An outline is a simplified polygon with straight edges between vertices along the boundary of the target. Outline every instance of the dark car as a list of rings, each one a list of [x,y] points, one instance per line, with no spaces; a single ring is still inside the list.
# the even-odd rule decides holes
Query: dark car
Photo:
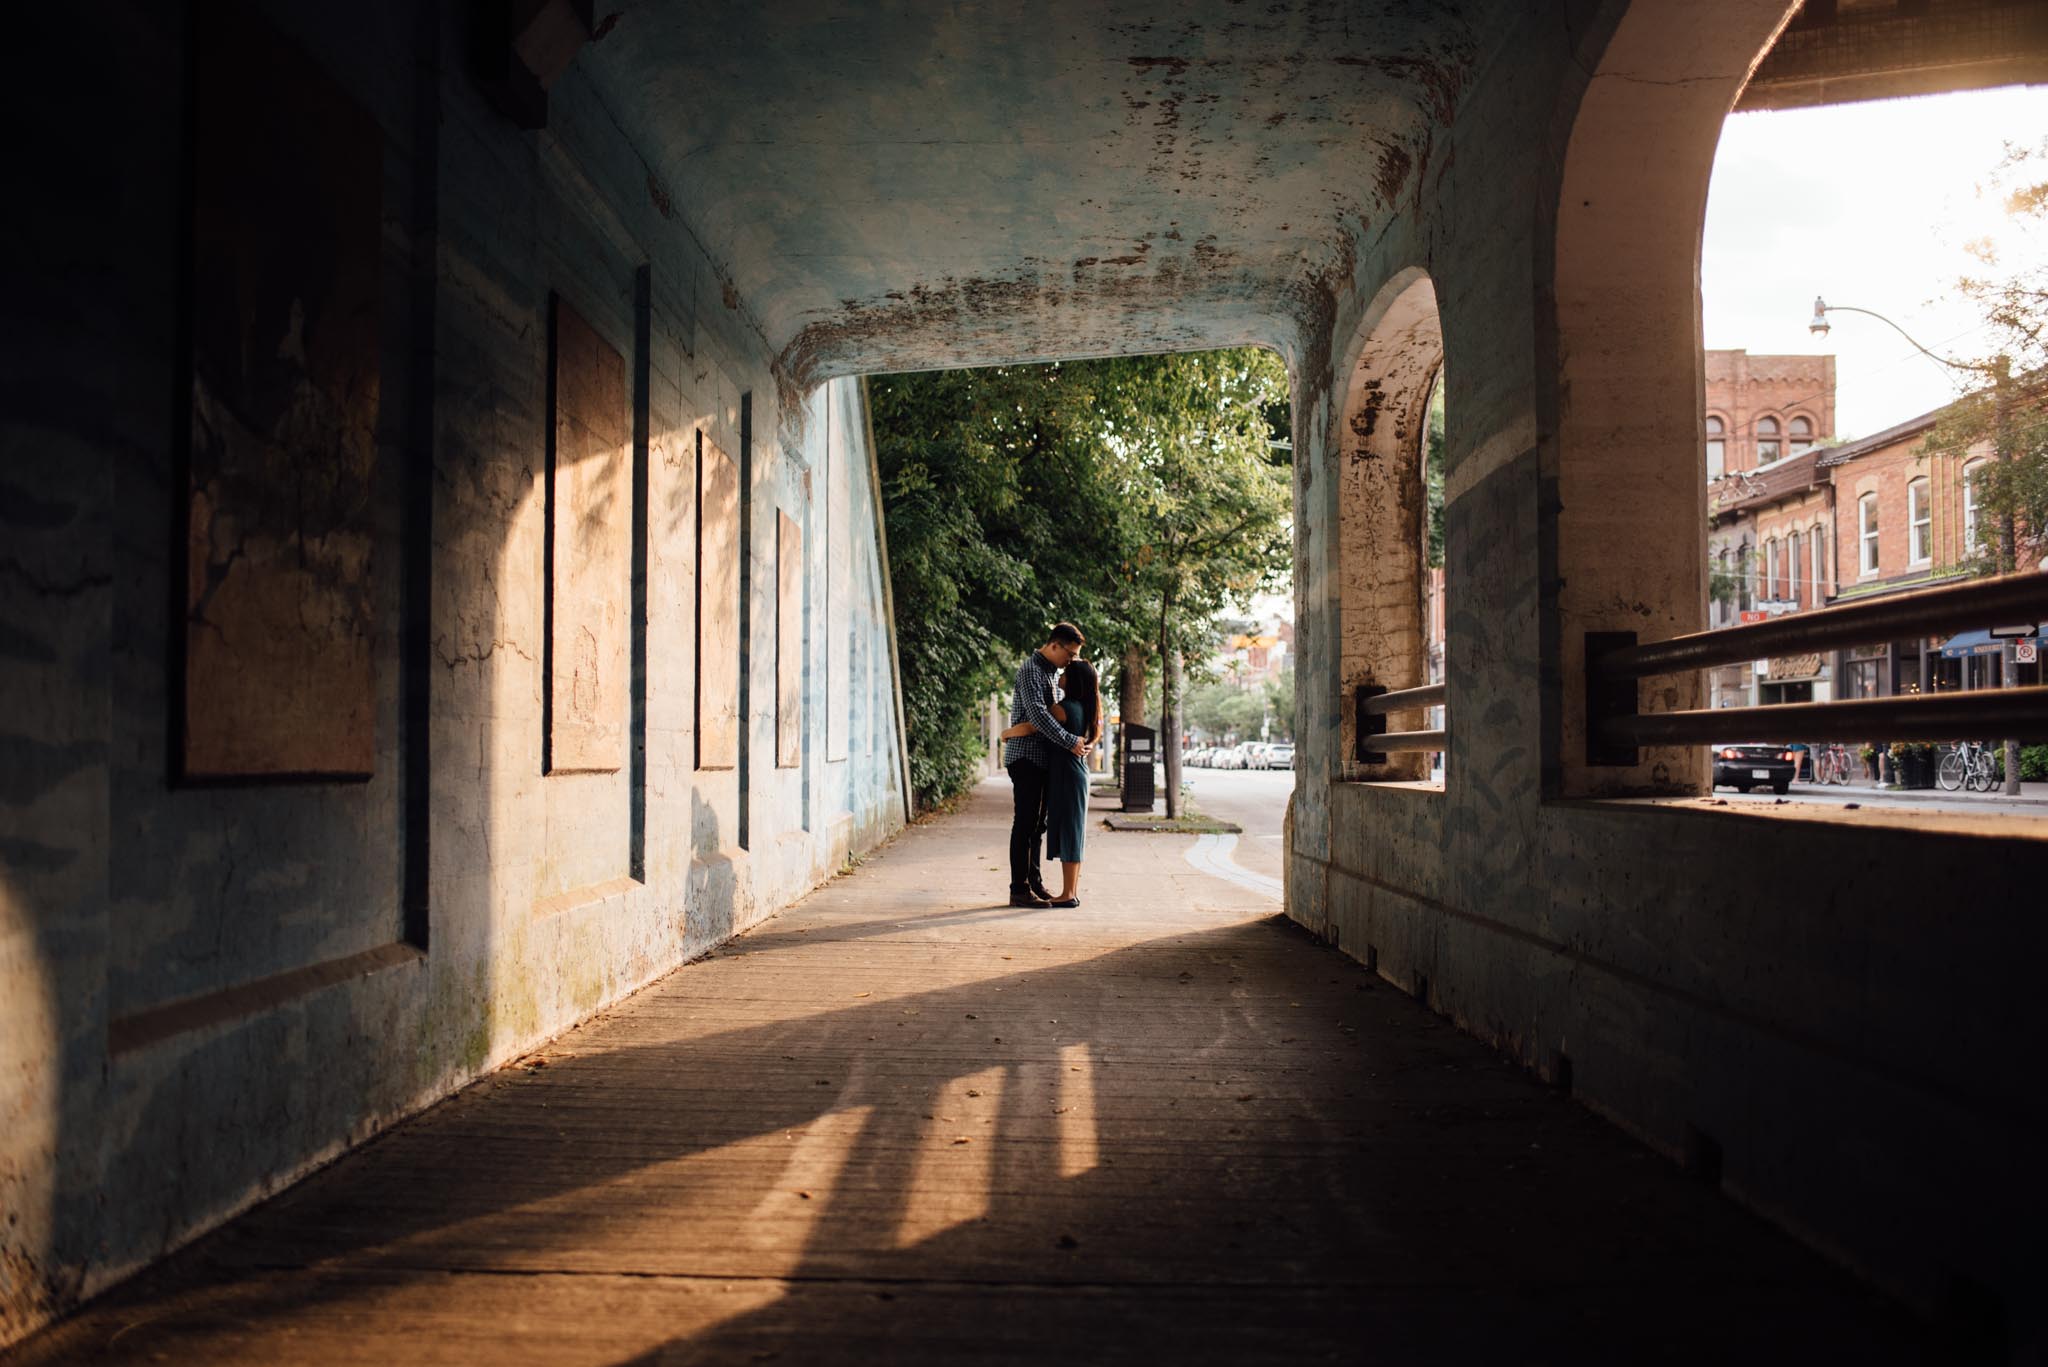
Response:
[[[1791,752],[1784,744],[1738,743],[1711,746],[1713,766],[1713,787],[1731,787],[1740,792],[1767,785],[1777,794],[1785,794],[1789,789],[1795,769]]]

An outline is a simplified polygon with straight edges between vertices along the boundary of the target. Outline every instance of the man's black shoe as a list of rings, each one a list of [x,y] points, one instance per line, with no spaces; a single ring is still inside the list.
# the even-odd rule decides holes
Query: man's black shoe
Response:
[[[1027,884],[1028,889],[1032,896],[1044,902],[1050,902],[1056,899],[1041,882],[1034,881]]]
[[[1045,905],[1046,901],[1028,890],[1010,892],[1009,903],[1010,907],[1037,908]]]

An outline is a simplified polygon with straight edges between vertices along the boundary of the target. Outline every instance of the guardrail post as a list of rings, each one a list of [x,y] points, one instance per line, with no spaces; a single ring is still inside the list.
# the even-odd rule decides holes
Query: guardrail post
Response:
[[[1633,766],[1639,762],[1639,751],[1633,746],[1608,744],[1602,740],[1603,725],[1615,719],[1638,714],[1638,681],[1632,677],[1613,678],[1603,675],[1599,667],[1601,657],[1617,649],[1637,645],[1637,634],[1632,631],[1587,631],[1584,643],[1584,662],[1586,686],[1586,761],[1589,766],[1610,767]]]
[[[1386,764],[1387,754],[1369,749],[1366,741],[1369,736],[1385,734],[1388,728],[1388,716],[1383,713],[1377,714],[1369,713],[1367,703],[1370,698],[1384,694],[1389,691],[1385,686],[1374,684],[1361,684],[1356,688],[1354,700],[1355,718],[1354,757],[1359,762],[1369,764]]]

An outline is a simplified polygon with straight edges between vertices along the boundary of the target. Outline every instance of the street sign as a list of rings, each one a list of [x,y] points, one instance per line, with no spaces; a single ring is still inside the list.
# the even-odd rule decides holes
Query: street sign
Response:
[[[2031,640],[2017,642],[2015,646],[2015,662],[2019,664],[2033,664],[2038,662],[2038,642]]]
[[[1740,613],[1740,621],[1745,624],[1760,622],[1767,620],[1769,614],[1759,610],[1745,610]]]
[[[2033,625],[2010,625],[2000,626],[1994,625],[1989,630],[1989,635],[1995,639],[2022,639],[2035,637],[2037,628]]]

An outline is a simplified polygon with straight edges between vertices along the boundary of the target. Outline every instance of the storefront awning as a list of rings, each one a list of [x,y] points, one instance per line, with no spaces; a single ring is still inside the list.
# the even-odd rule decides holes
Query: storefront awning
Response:
[[[1943,644],[1940,652],[1943,658],[1954,659],[1977,655],[2000,655],[2004,647],[2003,641],[1991,637],[1989,629],[1980,629],[1955,635]]]

